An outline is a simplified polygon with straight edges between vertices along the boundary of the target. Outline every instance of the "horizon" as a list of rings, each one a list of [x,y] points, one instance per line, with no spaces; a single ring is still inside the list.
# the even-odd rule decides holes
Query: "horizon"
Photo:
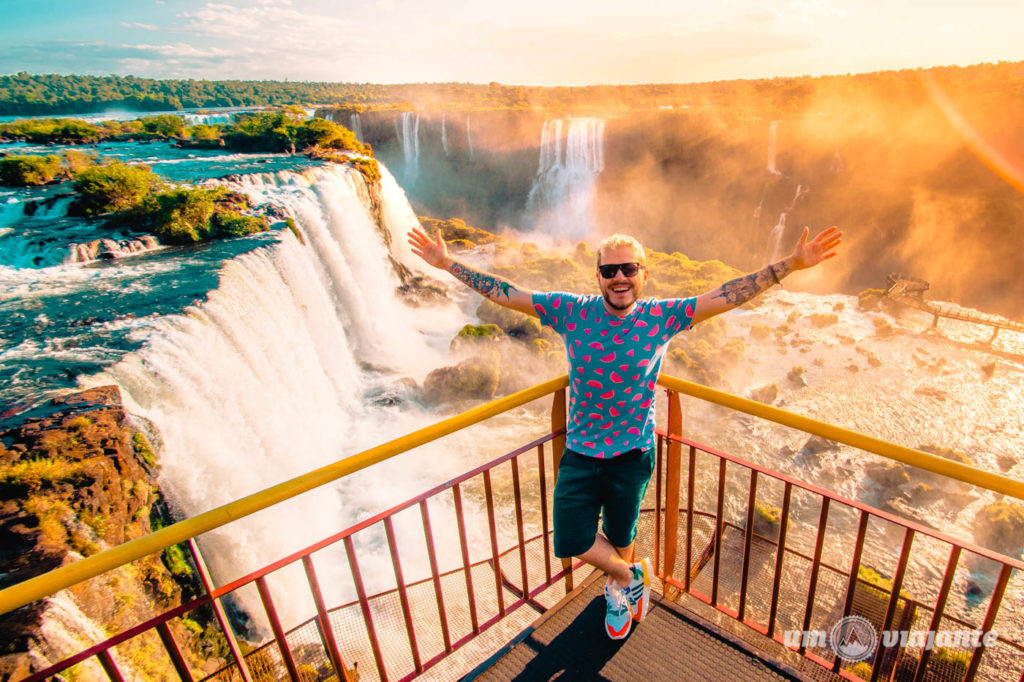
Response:
[[[679,6],[663,0],[644,0],[629,11],[566,2],[553,7],[528,0],[513,7],[483,8],[453,0],[416,3],[409,0],[367,0],[341,10],[325,0],[240,0],[220,3],[197,0],[107,1],[104,14],[70,0],[44,0],[8,7],[0,31],[0,74],[114,75],[156,79],[245,80],[402,85],[446,83],[500,84],[529,87],[583,87],[601,85],[693,84],[720,81],[831,76],[1024,60],[1024,49],[1015,34],[1024,17],[1024,6],[1002,0],[934,4],[916,0],[894,6],[863,6],[853,0],[777,0],[767,4],[736,0],[709,6]]]

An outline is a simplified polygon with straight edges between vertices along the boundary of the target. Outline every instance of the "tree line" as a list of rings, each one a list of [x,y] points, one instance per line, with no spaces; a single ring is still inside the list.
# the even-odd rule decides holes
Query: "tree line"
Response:
[[[0,115],[44,115],[99,112],[117,107],[141,111],[178,110],[185,108],[308,105],[334,106],[354,111],[378,109],[541,109],[574,114],[608,115],[661,107],[747,107],[769,115],[784,115],[802,112],[824,95],[845,93],[853,89],[871,95],[905,97],[919,92],[922,75],[937,78],[948,88],[1003,100],[1024,97],[1024,62],[997,62],[964,67],[949,66],[847,75],[718,81],[686,84],[604,85],[576,87],[549,87],[463,83],[431,83],[397,84],[174,79],[160,80],[126,76],[36,75],[24,73],[0,76]]]

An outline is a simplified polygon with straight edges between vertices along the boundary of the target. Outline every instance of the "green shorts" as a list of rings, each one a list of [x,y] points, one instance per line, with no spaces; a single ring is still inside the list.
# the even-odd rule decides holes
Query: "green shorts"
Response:
[[[602,530],[615,547],[628,547],[635,539],[640,506],[653,472],[655,459],[653,449],[645,450],[635,449],[612,458],[601,459],[583,455],[566,449],[561,459],[554,494],[553,514],[554,524],[554,552],[557,557],[566,558],[581,555],[591,548],[596,538],[599,515],[603,515]]]

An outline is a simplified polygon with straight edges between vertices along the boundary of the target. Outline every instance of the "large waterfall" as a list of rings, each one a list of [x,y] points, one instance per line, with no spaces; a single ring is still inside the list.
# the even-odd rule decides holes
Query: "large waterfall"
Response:
[[[542,131],[538,171],[527,201],[527,213],[536,230],[558,237],[574,239],[585,237],[593,232],[594,220],[592,203],[598,174],[604,169],[604,120],[590,118],[545,121]]]
[[[183,514],[191,516],[327,464],[437,420],[416,406],[400,378],[407,375],[420,381],[427,370],[446,363],[447,344],[464,319],[452,305],[415,309],[404,304],[395,293],[398,281],[369,206],[366,184],[359,173],[341,166],[242,177],[240,188],[258,201],[273,201],[289,208],[307,245],[285,230],[278,245],[261,248],[228,262],[207,301],[180,315],[165,317],[143,350],[130,355],[92,382],[117,381],[132,411],[155,424],[163,441],[161,484]],[[236,577],[346,527],[371,511],[419,493],[432,480],[461,471],[466,464],[448,450],[420,450],[204,536],[200,544],[218,580]],[[407,229],[412,212],[391,176],[385,175],[383,198],[385,220],[396,237]],[[291,590],[288,573],[275,579],[286,619],[293,624],[313,611],[302,589]],[[328,587],[343,584],[346,568],[327,568],[323,579]],[[261,613],[258,602],[242,597],[251,613]]]

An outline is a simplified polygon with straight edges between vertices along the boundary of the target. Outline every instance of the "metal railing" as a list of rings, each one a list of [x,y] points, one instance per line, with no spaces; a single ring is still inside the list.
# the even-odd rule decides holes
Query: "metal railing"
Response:
[[[986,659],[988,680],[1024,680],[1024,647],[1020,623],[1004,618],[995,628],[1013,570],[1024,570],[1023,562],[954,538],[918,523],[843,497],[682,437],[681,394],[686,394],[1017,498],[1024,498],[1024,482],[1017,481],[684,381],[664,376],[661,382],[668,390],[668,429],[659,432],[655,566],[671,597],[685,593],[845,679],[946,680],[973,680]],[[908,568],[917,557],[911,556],[923,538],[948,548],[944,571],[933,604],[921,602],[904,592]],[[971,610],[985,609],[980,621],[959,617],[948,607],[958,569],[966,564],[965,556],[988,564],[988,574],[996,574],[990,594]],[[897,530],[899,549],[891,581],[862,575],[868,564],[866,541],[872,523]],[[940,633],[944,625],[960,630],[1001,633],[977,646],[936,647],[919,640],[887,647],[883,633]],[[867,619],[877,634],[875,648],[852,655],[841,647],[844,629],[836,642],[813,636],[832,628],[814,630],[813,624],[844,628],[852,615]],[[795,492],[805,495],[803,510],[812,511],[817,500],[817,521],[809,525],[814,534],[811,553],[789,546]],[[833,541],[849,550],[850,565],[837,568],[822,560],[827,532],[839,536]],[[778,515],[765,524],[759,509],[759,489],[774,484]],[[712,478],[714,509],[699,509],[697,479]],[[726,509],[729,496],[740,496],[741,524],[729,523]],[[884,540],[877,543],[874,561],[885,563]],[[856,523],[830,523],[830,518],[842,518],[844,510]],[[756,615],[751,614],[753,601],[761,607]],[[800,637],[785,637],[783,628]],[[1022,585],[1014,593],[1019,604]],[[999,649],[985,658],[987,648]],[[705,466],[697,467],[699,453]]]
[[[111,680],[125,679],[117,650],[135,641],[182,680],[349,679],[357,667],[359,679],[409,679],[448,663],[456,652],[496,631],[496,650],[529,612],[542,612],[572,588],[574,565],[551,555],[549,502],[564,441],[566,380],[564,376],[472,410],[292,480],[0,591],[0,613],[5,613],[176,544],[188,543],[202,590],[197,597],[85,649],[27,678],[36,681],[94,660]],[[1024,564],[683,438],[679,394],[686,394],[1024,500],[1024,483],[664,375],[659,382],[668,389],[668,425],[659,432],[654,509],[647,512],[637,544],[651,550],[668,597],[687,595],[844,678],[859,679],[865,669],[842,661],[817,642],[787,643],[783,630],[809,630],[820,618],[868,614],[878,630],[909,627],[926,616],[932,631],[947,623],[993,630],[1013,571]],[[198,535],[506,411],[552,395],[551,431],[534,441],[394,507],[238,579],[216,587],[194,543]],[[977,623],[948,607],[957,568],[967,554],[1000,566],[983,618]],[[939,594],[929,605],[904,593],[904,582],[915,538],[927,537],[951,547]],[[879,644],[869,662],[870,678],[928,680],[935,679],[936,653],[904,647],[894,651]],[[311,619],[286,632],[268,578],[300,565],[316,612]],[[861,578],[869,526],[878,521],[903,530],[891,586]],[[271,637],[256,650],[235,635],[238,625],[225,608],[239,591],[255,587]],[[183,617],[202,612],[222,641],[217,670],[206,669],[181,645]],[[960,678],[972,680],[979,670],[1024,669],[1019,642],[1001,634],[996,645],[972,650]],[[803,548],[791,538],[795,494],[820,501],[813,548]],[[347,565],[351,597],[328,605],[316,567],[326,563]],[[774,535],[756,531],[759,492],[773,485],[782,487],[780,517]],[[368,546],[387,546],[388,587],[368,586],[360,560]],[[853,550],[850,566],[837,567],[823,559],[826,533],[848,532]],[[726,519],[732,490],[726,483],[728,470],[746,472],[748,484],[740,525]],[[713,509],[701,508],[696,479],[717,470]],[[828,522],[841,508],[858,515],[855,534]],[[435,548],[442,533],[447,533],[455,558],[439,557]],[[411,571],[408,556],[426,554],[425,562]],[[410,540],[409,514],[421,530],[417,541]],[[794,575],[807,580],[804,590],[794,590]],[[913,676],[905,677],[907,658],[914,658]],[[866,607],[883,603],[885,608],[875,615]],[[717,464],[697,467],[707,457]],[[468,518],[467,500],[476,512]]]

